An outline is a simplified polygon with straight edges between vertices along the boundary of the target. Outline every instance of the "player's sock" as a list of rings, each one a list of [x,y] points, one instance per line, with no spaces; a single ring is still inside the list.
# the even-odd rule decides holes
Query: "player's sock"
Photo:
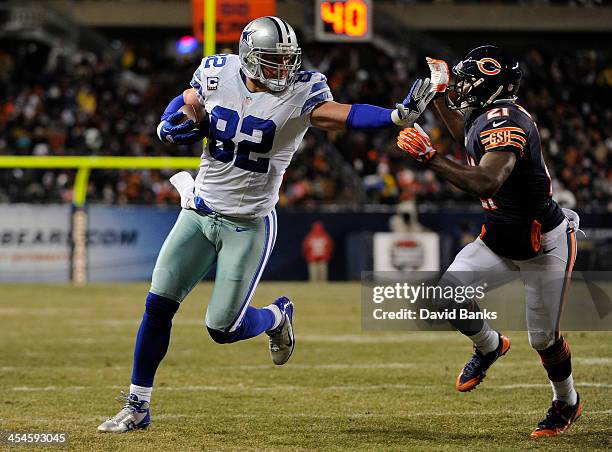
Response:
[[[271,329],[277,324],[276,313],[267,307],[263,308],[256,308],[249,306],[246,312],[241,325],[238,330],[242,330],[238,340],[242,340],[257,336],[262,333]]]
[[[556,382],[550,381],[553,391],[553,400],[559,400],[567,403],[567,404],[572,406],[576,404],[578,396],[573,383],[573,377],[571,374],[568,378],[562,381]]]
[[[274,304],[271,304],[263,308],[269,310],[273,313],[274,317],[274,323],[271,327],[266,330],[267,331],[275,329],[279,327],[283,319],[283,314],[278,306]]]
[[[571,354],[569,346],[562,336],[549,347],[543,350],[538,350],[543,365],[547,372],[554,394],[554,400],[560,400],[572,405],[576,405],[577,394],[573,386],[573,382],[571,362]]]
[[[481,330],[477,333],[473,335],[468,336],[472,341],[477,349],[483,354],[487,354],[494,351],[498,348],[499,342],[499,336],[498,332],[494,330],[485,322],[483,322],[483,326]]]
[[[152,389],[154,388],[150,387],[145,387],[132,384],[130,386],[130,391],[129,389],[130,394],[135,394],[138,398],[139,402],[144,400],[150,403],[151,399]]]
[[[216,343],[226,344],[248,339],[260,335],[260,334],[273,328],[276,323],[275,313],[271,309],[265,308],[256,308],[249,306],[239,326],[233,331],[225,331],[214,329],[207,327],[211,337]]]
[[[134,353],[134,360],[131,384],[151,389],[157,368],[167,352],[169,344],[173,317],[180,305],[178,302],[169,299],[149,292],[146,301],[145,311],[137,335]]]

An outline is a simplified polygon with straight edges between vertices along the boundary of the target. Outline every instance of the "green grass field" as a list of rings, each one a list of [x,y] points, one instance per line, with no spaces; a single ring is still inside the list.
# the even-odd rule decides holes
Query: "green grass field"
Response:
[[[460,394],[454,390],[454,377],[471,353],[470,343],[457,333],[363,333],[360,324],[360,286],[356,284],[330,284],[324,285],[261,283],[253,304],[264,305],[281,293],[293,298],[296,305],[295,323],[297,346],[291,361],[283,367],[273,366],[268,355],[266,336],[224,347],[211,342],[202,324],[211,286],[203,283],[187,298],[175,319],[170,350],[157,375],[152,404],[153,423],[150,430],[122,435],[97,434],[95,426],[121,408],[113,398],[129,384],[134,337],[142,314],[147,285],[93,285],[88,287],[3,285],[0,298],[0,431],[68,431],[71,450],[352,450],[527,450],[610,450],[612,446],[612,333],[567,333],[574,357],[574,375],[586,406],[582,418],[563,437],[534,441],[527,436],[549,407],[551,392],[537,355],[529,348],[525,332],[510,334],[514,348],[492,368],[485,382],[472,393]]]

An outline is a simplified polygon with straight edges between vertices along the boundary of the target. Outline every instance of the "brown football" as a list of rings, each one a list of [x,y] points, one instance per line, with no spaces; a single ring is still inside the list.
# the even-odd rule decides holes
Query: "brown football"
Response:
[[[187,104],[182,107],[178,110],[186,115],[181,122],[189,120],[193,120],[196,125],[198,125],[203,122],[203,120],[207,118],[207,113],[205,109],[202,105],[198,103],[197,105]]]

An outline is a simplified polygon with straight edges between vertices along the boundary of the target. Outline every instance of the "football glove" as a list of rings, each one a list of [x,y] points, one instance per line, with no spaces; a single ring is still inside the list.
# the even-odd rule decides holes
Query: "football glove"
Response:
[[[441,93],[445,92],[449,85],[450,81],[450,74],[449,70],[448,65],[444,60],[440,60],[427,57],[426,60],[428,65],[430,69],[430,78],[432,86],[431,89],[437,93]]]
[[[194,123],[192,119],[181,123],[184,113],[180,112],[175,112],[157,126],[157,132],[159,139],[163,142],[168,142],[181,145],[186,145],[195,143],[202,140],[204,138],[204,134]]]
[[[414,159],[422,163],[427,163],[437,154],[437,150],[433,148],[433,146],[428,136],[420,126],[415,123],[413,128],[406,128],[399,133],[397,140],[397,145],[406,152]]]
[[[430,79],[426,78],[427,79],[419,79],[414,82],[407,97],[403,101],[402,103],[396,105],[396,110],[392,111],[391,118],[396,125],[403,126],[413,124],[424,111],[429,103],[436,93],[431,90],[431,86]]]
[[[195,182],[191,174],[186,171],[182,171],[172,176],[168,181],[176,188],[180,195],[181,201],[181,207],[185,209],[196,209],[194,200],[195,196],[194,190],[195,186]]]

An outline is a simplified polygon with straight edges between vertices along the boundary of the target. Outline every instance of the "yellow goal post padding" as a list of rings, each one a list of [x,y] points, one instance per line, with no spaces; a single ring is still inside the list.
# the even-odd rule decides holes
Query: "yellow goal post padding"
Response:
[[[78,207],[85,204],[90,173],[92,169],[198,169],[200,164],[200,157],[130,157],[86,156],[0,156],[0,168],[43,169],[76,169],[77,173],[73,190],[73,204]]]

